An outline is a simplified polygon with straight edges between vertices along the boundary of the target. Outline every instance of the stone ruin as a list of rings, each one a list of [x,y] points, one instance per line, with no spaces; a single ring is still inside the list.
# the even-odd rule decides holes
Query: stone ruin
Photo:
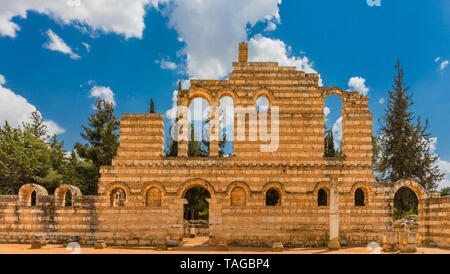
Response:
[[[277,150],[268,152],[261,151],[261,146],[268,143],[249,127],[251,113],[244,114],[244,123],[234,114],[234,133],[245,131],[244,137],[234,136],[234,157],[219,157],[218,140],[210,141],[210,157],[196,158],[188,157],[186,134],[187,115],[178,114],[180,138],[177,157],[164,157],[164,120],[162,114],[122,114],[120,126],[120,147],[111,165],[102,167],[97,196],[84,195],[74,186],[62,185],[51,195],[41,185],[25,184],[16,195],[0,195],[0,243],[30,243],[35,235],[45,235],[49,243],[65,242],[68,237],[77,237],[82,244],[127,245],[142,246],[159,244],[163,248],[162,238],[180,244],[185,234],[183,207],[186,202],[185,193],[193,187],[202,187],[210,193],[208,231],[211,244],[231,244],[249,246],[325,246],[330,239],[335,244],[344,242],[348,245],[366,245],[371,242],[382,243],[385,236],[387,245],[394,245],[398,238],[400,243],[424,245],[433,244],[440,247],[450,247],[450,197],[440,197],[435,193],[429,193],[413,180],[406,179],[390,183],[376,183],[372,173],[372,115],[368,107],[369,98],[357,92],[346,91],[339,88],[319,86],[319,74],[300,72],[294,67],[284,67],[274,62],[248,62],[248,50],[246,42],[239,45],[239,61],[232,64],[234,68],[228,80],[191,80],[190,89],[178,91],[178,105],[186,107],[196,98],[204,98],[212,108],[219,106],[221,98],[227,96],[232,98],[235,107],[254,109],[258,98],[264,95],[270,104],[266,112],[268,128],[279,136]],[[414,190],[419,202],[417,237],[384,235],[385,232],[394,232],[393,213],[394,195],[402,186]],[[342,101],[342,158],[324,158],[324,100],[331,95],[338,95]],[[266,196],[269,191],[278,193],[278,199],[274,205],[266,205]],[[63,203],[68,192],[73,196],[71,205]],[[217,128],[211,127],[211,136],[217,136]],[[36,201],[31,200],[32,192],[36,194]]]

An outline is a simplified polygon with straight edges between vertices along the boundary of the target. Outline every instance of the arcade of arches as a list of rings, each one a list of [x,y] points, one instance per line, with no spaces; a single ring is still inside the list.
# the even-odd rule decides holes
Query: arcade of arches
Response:
[[[267,115],[268,132],[278,133],[278,145],[276,151],[262,152],[261,146],[268,143],[257,132],[250,130],[247,113],[245,123],[237,122],[237,114],[227,123],[233,136],[232,157],[220,157],[219,141],[210,141],[207,157],[188,157],[188,138],[180,138],[177,157],[164,157],[164,119],[162,114],[123,114],[120,123],[120,146],[111,166],[102,166],[97,196],[85,196],[76,187],[63,185],[50,194],[41,185],[24,184],[17,195],[0,196],[0,242],[29,242],[36,233],[57,242],[66,236],[79,236],[83,244],[103,240],[109,245],[151,245],[158,239],[172,239],[180,243],[184,236],[184,219],[203,218],[208,220],[208,234],[212,244],[225,241],[231,244],[254,246],[271,246],[274,241],[291,246],[309,246],[322,245],[327,238],[343,240],[349,245],[366,245],[370,242],[382,243],[383,233],[393,230],[394,219],[410,213],[418,214],[418,242],[423,245],[432,244],[450,249],[450,198],[426,191],[416,181],[407,179],[389,183],[377,183],[372,174],[372,115],[368,107],[369,98],[357,92],[319,86],[319,75],[299,71],[294,67],[284,67],[272,62],[247,62],[247,47],[245,43],[240,45],[239,62],[233,62],[233,71],[227,80],[191,80],[191,89],[178,91],[178,105],[188,107],[195,98],[202,98],[212,107],[218,107],[225,96],[231,98],[235,109],[242,107]],[[331,95],[338,95],[342,103],[342,135],[340,143],[340,157],[324,157],[325,120],[324,102]],[[397,204],[403,203],[405,196],[418,198],[399,211],[393,211]],[[186,126],[189,116],[180,114],[176,120]],[[245,139],[236,138],[238,131],[245,129]],[[217,128],[213,128],[211,134],[217,134]]]

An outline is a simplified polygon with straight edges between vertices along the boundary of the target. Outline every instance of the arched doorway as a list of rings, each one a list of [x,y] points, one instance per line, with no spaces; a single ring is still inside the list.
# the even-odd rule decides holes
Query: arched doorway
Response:
[[[394,198],[394,202],[393,215],[394,221],[400,220],[410,215],[418,215],[419,211],[419,201],[417,196],[415,192],[411,188],[403,186],[403,187],[399,188],[395,194]]]
[[[185,192],[183,197],[186,201],[183,212],[184,220],[184,234],[185,238],[195,238],[199,237],[207,239],[209,238],[209,204],[208,199],[211,198],[211,194],[207,189],[200,186],[194,186]]]

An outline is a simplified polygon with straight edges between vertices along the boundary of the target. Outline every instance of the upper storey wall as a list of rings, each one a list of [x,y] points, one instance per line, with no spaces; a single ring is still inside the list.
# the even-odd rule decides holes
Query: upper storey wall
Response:
[[[188,107],[192,100],[199,97],[207,100],[210,106],[219,106],[221,98],[228,96],[233,99],[235,111],[237,107],[256,107],[256,99],[262,95],[268,98],[270,106],[268,121],[268,131],[271,131],[271,117],[275,106],[279,111],[279,142],[278,149],[273,152],[261,152],[260,145],[268,142],[250,141],[248,116],[245,125],[237,123],[237,116],[235,112],[234,130],[234,157],[244,158],[294,160],[306,161],[311,164],[322,163],[324,154],[324,138],[325,132],[324,101],[330,95],[339,95],[342,101],[343,129],[342,151],[348,164],[366,165],[371,166],[372,156],[372,115],[368,108],[368,98],[357,92],[344,91],[338,88],[319,87],[319,74],[308,74],[293,67],[282,67],[273,62],[239,62],[233,64],[234,69],[230,76],[229,80],[191,80],[191,86],[189,90],[180,90],[178,96],[178,105]],[[238,129],[246,128],[246,141],[237,139]],[[187,143],[182,142],[179,146],[180,155],[184,155],[187,151]],[[216,156],[213,148],[211,148],[212,156]],[[179,115],[179,119],[188,119]]]
[[[162,114],[123,114],[120,123],[120,145],[118,149],[117,155],[113,160],[113,164],[119,164],[132,163],[136,161],[144,161],[153,159],[164,156],[164,120]]]

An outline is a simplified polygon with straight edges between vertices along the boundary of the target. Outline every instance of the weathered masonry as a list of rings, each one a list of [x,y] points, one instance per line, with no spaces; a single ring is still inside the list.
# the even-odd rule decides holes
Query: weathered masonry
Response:
[[[241,43],[238,62],[233,64],[234,69],[228,80],[191,80],[190,90],[179,90],[178,101],[180,106],[187,106],[197,97],[203,98],[212,106],[218,106],[220,99],[226,96],[233,98],[234,106],[255,107],[258,97],[265,96],[269,103],[268,116],[272,116],[272,106],[279,108],[279,146],[275,152],[260,152],[261,140],[251,141],[249,130],[244,141],[234,137],[234,157],[218,157],[218,141],[210,141],[210,158],[187,158],[188,142],[180,141],[178,148],[178,157],[164,157],[164,123],[162,114],[122,114],[119,150],[111,165],[102,167],[98,196],[85,196],[74,186],[62,185],[50,196],[42,186],[30,184],[23,186],[17,195],[0,196],[0,242],[29,242],[34,235],[45,235],[55,242],[66,236],[79,236],[84,244],[101,239],[109,244],[126,245],[149,245],[159,238],[182,240],[184,233],[183,207],[186,202],[185,193],[198,185],[209,192],[209,234],[211,244],[226,241],[230,244],[262,246],[280,242],[288,246],[324,245],[330,238],[343,240],[350,245],[365,245],[372,241],[381,243],[383,232],[392,231],[394,194],[403,186],[414,190],[419,200],[419,243],[424,245],[433,243],[441,247],[450,247],[450,198],[427,192],[413,180],[403,180],[393,183],[377,183],[372,174],[372,115],[368,108],[368,98],[358,93],[330,87],[320,87],[318,74],[306,74],[293,67],[282,67],[272,62],[248,62],[247,44]],[[324,158],[324,100],[330,95],[339,95],[342,101],[342,158]],[[278,201],[270,206],[266,202],[266,194],[275,191],[278,195]],[[248,127],[248,122],[239,124],[235,115],[235,135],[240,127]],[[72,203],[68,205],[63,197],[71,192]],[[188,117],[178,116],[180,122]]]

